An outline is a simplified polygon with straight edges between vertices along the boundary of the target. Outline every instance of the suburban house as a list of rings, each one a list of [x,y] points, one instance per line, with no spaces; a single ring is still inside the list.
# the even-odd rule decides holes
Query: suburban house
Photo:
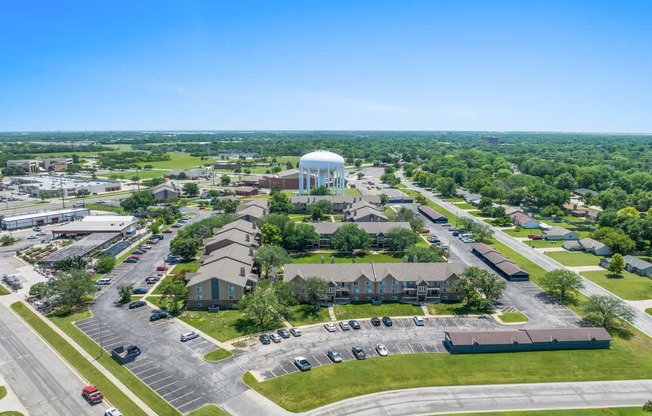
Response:
[[[567,241],[563,243],[562,247],[570,251],[583,251],[597,255],[604,256],[614,254],[610,247],[598,241],[591,238],[586,238],[581,240],[575,240]]]
[[[524,329],[515,330],[461,331],[446,331],[444,343],[449,352],[455,353],[517,352],[552,350],[583,349],[606,349],[610,348],[611,335],[603,328],[584,328]]]
[[[437,224],[445,224],[449,222],[446,216],[442,214],[430,207],[426,205],[420,205],[418,208],[418,212],[431,221]]]
[[[575,216],[590,219],[595,219],[599,216],[600,211],[596,209],[583,206],[576,203],[565,203],[562,207],[565,211]]]
[[[352,204],[349,208],[344,211],[345,221],[361,222],[385,222],[389,221],[387,216],[384,214],[382,209],[366,201],[359,201]]]
[[[150,189],[156,202],[167,202],[175,200],[179,198],[180,192],[174,187],[165,183]]]
[[[463,197],[467,203],[474,205],[478,205],[482,197],[482,195],[478,194],[468,193],[464,195],[463,196]]]
[[[394,228],[402,228],[412,230],[409,222],[361,222],[356,225],[369,234],[371,238],[371,247],[374,249],[384,249],[386,241],[384,235],[390,230]],[[343,222],[321,222],[319,223],[311,223],[315,228],[315,230],[320,236],[319,242],[312,247],[314,249],[332,249],[332,239],[334,234],[338,228],[346,224]]]
[[[635,273],[642,276],[651,277],[652,279],[652,263],[638,258],[631,255],[624,256],[625,264],[625,268],[628,272]],[[603,258],[600,262],[600,266],[606,269],[609,265],[611,261],[611,258]]]
[[[323,299],[325,302],[346,303],[353,301],[378,300],[391,300],[411,303],[424,302],[434,303],[444,300],[459,300],[459,295],[455,290],[456,282],[463,268],[462,265],[451,263],[375,263],[343,264],[284,264],[284,280],[293,283],[296,292],[300,297],[304,284],[304,279],[308,277],[318,277],[328,282],[328,287]]]
[[[562,240],[579,240],[579,234],[576,232],[559,226],[555,226],[547,230],[542,231],[542,236],[543,234],[545,240],[555,241]]]
[[[587,188],[578,188],[574,190],[573,189],[573,194],[574,194],[581,197],[582,196],[589,194],[596,196],[598,195],[598,192]]]
[[[321,200],[326,200],[332,203],[334,213],[342,213],[349,208],[355,203],[362,201],[367,202],[380,208],[381,204],[380,195],[359,196],[335,195],[332,196],[328,195],[325,196],[291,196],[290,198],[293,205],[293,213],[306,213],[309,205],[313,204]]]
[[[505,212],[506,215],[511,217],[511,215],[517,212],[523,212],[521,208],[519,207],[508,206],[504,208]]]
[[[525,271],[498,252],[485,244],[481,243],[477,243],[472,245],[472,252],[479,257],[501,275],[511,281],[520,281],[529,280],[529,273]]]
[[[539,222],[531,217],[522,212],[518,211],[509,215],[515,225],[522,228],[529,229],[536,229],[540,228]]]

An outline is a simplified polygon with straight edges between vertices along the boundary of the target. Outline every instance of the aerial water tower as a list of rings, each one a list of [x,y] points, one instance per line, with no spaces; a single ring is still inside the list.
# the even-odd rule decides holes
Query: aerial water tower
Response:
[[[333,195],[344,195],[345,183],[345,162],[342,156],[332,152],[326,151],[316,151],[307,154],[301,157],[299,163],[299,195],[310,194],[311,182],[316,186],[324,186],[329,189]]]

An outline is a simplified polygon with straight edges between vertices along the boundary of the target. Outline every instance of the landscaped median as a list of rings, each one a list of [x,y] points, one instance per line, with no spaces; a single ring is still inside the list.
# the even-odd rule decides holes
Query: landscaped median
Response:
[[[647,416],[651,415],[645,412],[639,407],[619,407],[616,408],[575,409],[555,410],[518,411],[508,412],[495,412],[481,413],[482,416]],[[479,414],[477,413],[454,413],[456,414],[438,415],[441,416],[474,416]]]
[[[506,313],[498,314],[498,318],[504,323],[508,324],[525,323],[529,322],[529,318],[525,314],[518,312],[510,312]]]
[[[652,339],[636,331],[630,340],[625,341],[615,335],[610,350],[582,350],[481,354],[423,354],[397,355],[316,367],[308,372],[298,372],[262,382],[257,382],[250,373],[245,374],[243,381],[263,395],[290,411],[301,412],[356,396],[384,391],[409,388],[438,386],[581,381],[648,379],[652,371]],[[343,380],[347,381],[343,389]]]
[[[111,403],[122,411],[126,416],[135,415],[146,415],[129,397],[116,386],[103,374],[76,350],[63,338],[51,328],[38,316],[33,312],[22,302],[16,302],[10,306],[19,315],[44,339],[74,368],[87,380],[98,388]],[[91,354],[96,354],[100,351],[98,346]],[[112,360],[107,354],[107,360]],[[177,412],[164,414],[179,414]]]

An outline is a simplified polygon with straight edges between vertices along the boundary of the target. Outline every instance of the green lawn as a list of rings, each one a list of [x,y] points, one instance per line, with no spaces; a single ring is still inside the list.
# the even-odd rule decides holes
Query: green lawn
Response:
[[[4,386],[0,386],[0,400],[6,396],[7,394],[7,388]]]
[[[458,208],[464,210],[473,210],[477,209],[477,207],[471,204],[464,202],[460,203],[453,204]]]
[[[131,180],[132,177],[137,176],[142,180],[156,178],[162,178],[166,172],[165,170],[147,170],[143,169],[143,170],[116,171],[112,171],[105,173],[100,173],[95,175],[99,178],[120,179]],[[151,162],[154,163],[160,163],[158,162]]]
[[[222,409],[216,405],[210,404],[211,405],[206,405],[201,408],[191,412],[186,415],[188,416],[229,416],[229,414]]]
[[[513,228],[515,229],[509,229],[503,230],[505,233],[513,237],[520,238],[525,238],[529,236],[527,235],[534,234],[541,234],[540,230],[536,229],[535,229]]]
[[[558,241],[536,240],[529,240],[525,242],[528,246],[530,246],[536,248],[558,247],[560,247],[563,245],[563,241]]]
[[[361,194],[362,193],[358,190],[357,189],[345,188],[345,195],[348,196],[360,196]]]
[[[241,336],[259,332],[241,315],[240,311],[232,310],[221,310],[216,313],[210,313],[206,311],[184,311],[177,317],[181,320],[207,334],[218,341],[227,341]],[[280,327],[280,325],[275,325],[275,327]]]
[[[59,335],[44,322],[22,302],[15,302],[10,307],[17,313],[37,332],[72,366],[86,379],[98,388],[112,404],[123,410],[125,415],[147,415],[129,397],[129,392],[123,392]],[[61,328],[66,327],[65,332],[86,350],[92,357],[99,357],[97,361],[119,378],[127,387],[137,395],[155,411],[159,414],[172,415],[180,414],[166,403],[156,404],[162,402],[157,395],[127,370],[123,368],[107,354],[99,358],[100,347],[92,341],[72,325],[72,321],[75,317],[52,320]],[[112,367],[118,367],[132,379],[129,379]],[[77,315],[76,319],[86,317],[89,315]],[[78,333],[73,335],[74,330]],[[80,343],[82,337],[84,342]]]
[[[602,256],[597,256],[589,253],[579,252],[580,251],[572,252],[564,250],[564,251],[547,252],[544,254],[553,259],[566,266],[586,266],[599,265]]]
[[[352,303],[345,305],[335,305],[334,310],[337,320],[361,319],[365,318],[389,316],[390,317],[423,315],[423,311],[420,306],[415,306],[410,304],[396,303],[384,303],[379,306],[374,306],[370,302],[366,303]]]
[[[0,416],[23,416],[23,414],[19,412],[15,411],[2,411],[4,412],[0,412]]]
[[[442,302],[434,304],[428,304],[427,306],[429,314],[434,315],[485,315],[488,313],[485,311],[478,311],[472,310],[467,307],[459,302]]]
[[[647,314],[652,315],[652,308],[647,308],[645,311]]]
[[[652,299],[652,279],[625,271],[619,276],[610,275],[606,270],[600,271],[582,272],[581,275],[594,282],[620,297],[627,300],[643,300]]]
[[[459,413],[443,415],[437,415],[440,416],[518,416],[644,416],[650,414],[643,411],[641,407],[621,407],[619,408],[606,408],[584,409],[547,410],[529,411],[497,412],[479,413]]]
[[[85,207],[90,210],[96,210],[115,213],[119,215],[124,215],[125,211],[120,207],[109,205],[101,204],[87,203],[86,202]]]
[[[292,314],[287,320],[294,326],[302,326],[325,322],[329,322],[331,320],[328,312],[328,308],[324,307],[320,307],[319,309],[315,309],[310,305],[303,304],[292,307]]]
[[[501,321],[505,323],[524,323],[529,321],[528,317],[522,313],[518,312],[512,312],[508,313],[504,313],[498,316]]]
[[[0,296],[5,295],[11,294],[10,293],[10,292],[4,285],[0,284]]]
[[[441,198],[445,201],[451,203],[461,202],[462,203],[466,201],[462,198],[452,197],[448,197],[450,198]]]
[[[349,253],[329,252],[322,252],[318,253],[302,253],[293,257],[293,263],[306,264],[316,264],[321,263],[321,257],[323,256],[326,263],[330,263],[332,255],[334,258],[336,263],[352,263],[351,255]],[[374,254],[356,255],[355,260],[358,263],[398,263],[403,262],[403,254],[380,253],[378,254]]]
[[[204,359],[207,361],[214,362],[220,361],[229,357],[233,356],[233,352],[220,348],[219,348],[204,355]]]
[[[152,165],[153,168],[158,169],[158,168],[172,170],[193,170],[198,169],[206,163],[211,163],[218,159],[203,160],[199,157],[192,156],[188,153],[178,152],[168,152],[167,154],[171,156],[171,161],[165,161],[147,162],[139,163],[139,166],[144,167],[144,165]]]
[[[306,219],[309,219],[310,217],[309,215],[303,214],[288,214],[289,218],[296,222],[303,222],[305,218]]]
[[[590,350],[479,354],[426,354],[398,355],[317,367],[308,372],[298,372],[259,383],[248,373],[242,378],[248,385],[290,411],[301,412],[345,399],[365,394],[401,389],[433,386],[528,383],[571,381],[647,379],[652,371],[652,339],[636,331],[628,342],[614,336],[610,350]],[[346,388],[342,388],[342,380],[346,380]]]

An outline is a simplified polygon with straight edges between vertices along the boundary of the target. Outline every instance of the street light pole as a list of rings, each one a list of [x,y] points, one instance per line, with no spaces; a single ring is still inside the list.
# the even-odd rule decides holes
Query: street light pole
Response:
[[[104,356],[103,355],[103,334],[102,329],[103,323],[100,323],[100,357]]]

